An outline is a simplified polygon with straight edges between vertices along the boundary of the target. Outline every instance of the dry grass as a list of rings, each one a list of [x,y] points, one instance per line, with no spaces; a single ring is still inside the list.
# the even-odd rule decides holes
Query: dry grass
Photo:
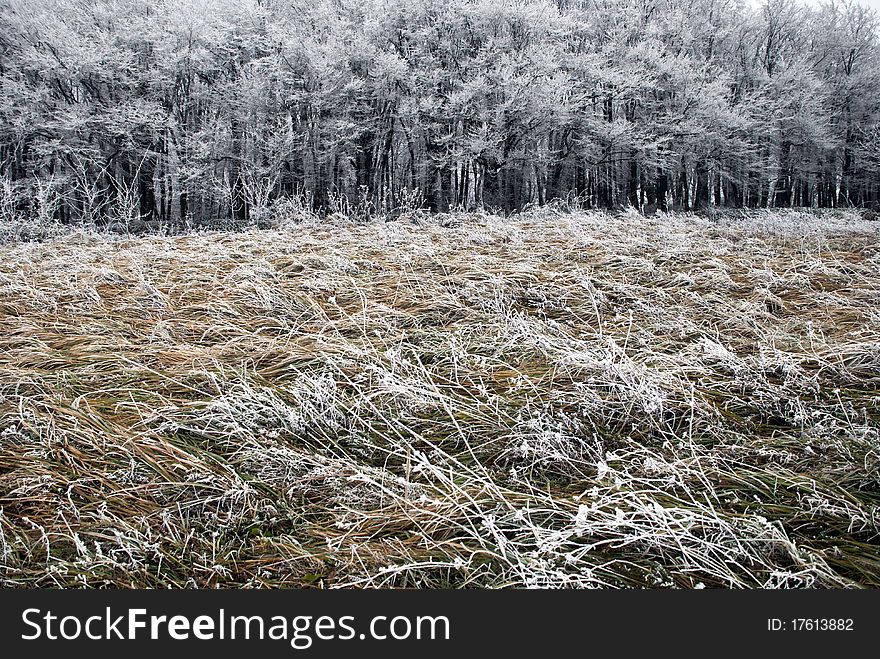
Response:
[[[461,215],[373,224],[129,239],[84,234],[0,248],[0,578],[1,586],[270,587],[274,586],[841,587],[880,585],[880,432],[880,253],[877,224],[841,214],[758,213],[734,220],[554,213],[546,210],[511,219]]]

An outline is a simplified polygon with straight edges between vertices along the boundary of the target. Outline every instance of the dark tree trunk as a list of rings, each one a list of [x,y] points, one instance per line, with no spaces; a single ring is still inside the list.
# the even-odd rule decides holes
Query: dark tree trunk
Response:
[[[662,170],[658,170],[658,176],[656,188],[656,197],[659,210],[663,212],[668,212],[667,196],[668,188],[668,180],[666,172]]]
[[[695,180],[696,186],[694,204],[694,209],[700,211],[704,211],[708,209],[710,205],[710,191],[708,175],[708,170],[704,162],[700,160],[695,169]]]

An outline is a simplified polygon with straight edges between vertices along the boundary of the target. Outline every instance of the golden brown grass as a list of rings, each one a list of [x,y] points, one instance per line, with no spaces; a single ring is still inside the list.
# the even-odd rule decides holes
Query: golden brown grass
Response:
[[[408,218],[363,226],[293,226],[278,230],[123,239],[84,233],[0,247],[0,582],[4,586],[413,586],[417,587],[512,586],[843,587],[880,585],[878,534],[880,491],[880,252],[877,225],[848,214],[761,213],[715,222],[689,216],[646,218],[543,210],[507,220],[485,215]]]

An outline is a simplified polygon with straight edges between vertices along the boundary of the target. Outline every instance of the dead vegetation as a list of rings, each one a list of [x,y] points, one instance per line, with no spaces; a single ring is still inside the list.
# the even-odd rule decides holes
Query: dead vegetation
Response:
[[[203,587],[348,586],[399,587],[844,587],[880,585],[880,432],[880,250],[877,225],[851,214],[753,213],[746,218],[711,221],[690,216],[624,217],[542,210],[508,220],[484,215],[408,219],[362,226],[300,226],[263,231],[130,239],[83,234],[0,247],[0,585],[33,586]]]

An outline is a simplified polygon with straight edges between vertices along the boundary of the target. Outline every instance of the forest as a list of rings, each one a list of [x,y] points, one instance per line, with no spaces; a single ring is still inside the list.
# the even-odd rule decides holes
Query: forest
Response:
[[[410,207],[438,210],[486,208],[501,214],[558,200],[576,200],[580,208],[697,211],[715,207],[873,207],[880,201],[880,71],[876,13],[848,0],[811,8],[794,0],[769,0],[755,5],[736,0],[163,0],[3,0],[0,11],[0,215],[64,223],[197,225],[219,218],[242,224],[304,208],[353,216],[387,214]]]

